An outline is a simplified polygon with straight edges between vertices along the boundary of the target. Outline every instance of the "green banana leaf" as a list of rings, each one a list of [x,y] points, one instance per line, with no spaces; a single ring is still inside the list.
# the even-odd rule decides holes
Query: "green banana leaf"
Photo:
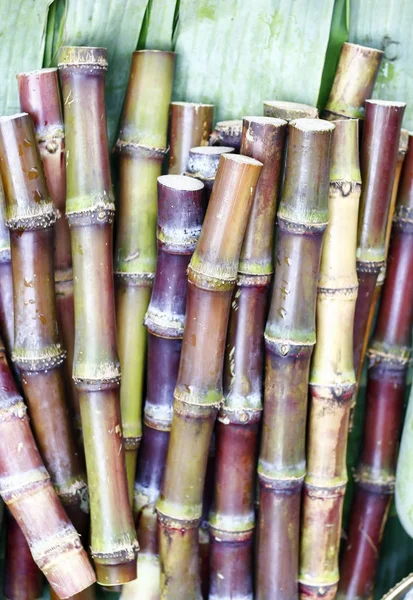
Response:
[[[318,101],[330,35],[335,0],[255,0],[251,3],[240,0],[181,0],[176,44],[177,62],[174,91],[174,99],[181,100],[214,103],[216,107],[215,116],[216,120],[239,118],[247,114],[262,114],[264,100],[271,99],[291,100],[315,105]]]
[[[109,141],[111,145],[114,143],[130,70],[131,55],[138,45],[142,24],[148,0],[68,0],[64,1],[58,0],[55,15],[49,29],[49,35],[53,37],[52,45],[48,44],[48,51],[45,56],[45,66],[55,65],[57,60],[57,52],[59,47],[63,45],[86,45],[107,47],[108,51],[108,60],[109,64],[106,85],[107,116]]]
[[[179,10],[179,0],[149,0],[146,17],[146,26],[143,26],[140,40],[139,41],[139,48],[163,50],[173,50],[173,37],[175,25],[178,18]]]
[[[384,56],[373,95],[376,98],[408,102],[404,119],[404,128],[413,129],[413,105],[410,101],[413,95],[413,71],[412,67],[413,45],[412,27],[413,17],[413,3],[409,0],[351,0],[350,41],[384,50]]]
[[[46,38],[46,30],[48,11],[52,0],[38,0],[34,1],[20,0],[0,0],[0,94],[0,115],[9,115],[20,111],[16,77],[17,72],[34,70],[40,68],[42,64]]]

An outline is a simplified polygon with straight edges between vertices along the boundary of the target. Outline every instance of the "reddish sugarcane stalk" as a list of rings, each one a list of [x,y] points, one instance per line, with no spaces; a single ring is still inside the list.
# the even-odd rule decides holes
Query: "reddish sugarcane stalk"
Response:
[[[150,299],[156,263],[157,177],[161,175],[162,163],[166,152],[168,119],[174,68],[174,53],[145,50],[133,53],[130,75],[116,148],[119,154],[120,179],[119,200],[119,217],[115,252],[116,312],[118,344],[122,375],[120,394],[123,431],[126,454],[126,464],[130,499],[132,504],[138,450],[142,434],[142,411],[144,386],[147,333],[143,321]]]
[[[327,119],[348,118],[356,118],[363,119],[365,114],[365,101],[371,97],[383,55],[383,51],[351,43],[344,43],[342,48],[338,65],[331,91],[322,116]]]
[[[32,434],[23,401],[19,395],[7,362],[3,345],[0,340],[0,493],[28,542],[34,560],[60,598],[68,598],[81,591],[94,583],[95,575],[80,541],[79,536],[67,516],[51,484],[50,479],[39,453]]]
[[[222,154],[214,187],[199,240],[189,266],[186,320],[178,378],[174,393],[173,417],[165,471],[161,494],[157,504],[160,532],[161,590],[162,598],[201,598],[198,553],[198,527],[202,513],[202,499],[208,455],[214,423],[223,394],[222,383],[225,342],[232,294],[236,281],[239,256],[257,182],[262,166],[260,162],[252,158],[230,154]]]
[[[148,378],[147,395],[144,411],[144,431],[135,486],[135,508],[141,549],[138,562],[141,575],[134,586],[134,593],[150,600],[160,597],[160,576],[157,519],[155,505],[160,493],[161,483],[165,464],[172,418],[173,394],[177,379],[184,327],[187,289],[187,268],[201,230],[203,215],[203,184],[195,179],[174,175],[158,177],[158,251],[156,272],[151,299],[145,319],[145,323],[148,330]]]
[[[205,210],[209,202],[216,176],[220,160],[221,154],[234,153],[234,148],[227,146],[199,146],[190,148],[187,167],[185,175],[197,178],[204,183],[205,188],[204,196]]]
[[[6,223],[6,204],[2,182],[0,177],[0,330],[5,346],[8,357],[10,361],[14,340],[14,315],[13,292],[13,285],[11,261],[10,236]]]
[[[217,145],[231,147],[238,153],[240,151],[243,123],[241,119],[240,119],[217,122],[209,140],[209,145]]]
[[[329,201],[329,222],[324,238],[318,286],[316,332],[317,341],[310,371],[310,389],[311,393],[307,449],[307,473],[304,480],[299,583],[300,581],[300,598],[334,600],[339,577],[338,564],[343,503],[347,479],[346,458],[350,404],[356,385],[355,371],[353,365],[353,326],[358,284],[356,269],[356,254],[358,210],[361,187],[361,178],[359,164],[359,145],[358,120],[334,120],[335,129],[333,135]]]
[[[310,361],[315,340],[315,310],[322,241],[328,218],[328,192],[330,169],[330,147],[334,125],[320,119],[299,119],[289,124],[289,137],[285,181],[281,202],[277,215],[277,247],[275,267],[275,277],[270,310],[265,331],[265,361],[266,365],[262,438],[258,470],[260,486],[260,505],[258,531],[256,599],[261,600],[292,600],[298,597],[298,568],[301,490],[305,472],[305,442],[308,384]]]
[[[407,151],[408,145],[409,135],[407,130],[402,129],[400,136],[397,162],[396,169],[393,181],[392,192],[389,214],[386,227],[385,248],[385,261],[387,261],[393,218],[396,204],[398,189],[402,168]],[[365,336],[363,341],[362,356],[364,357],[366,354],[374,317],[376,313],[377,303],[381,293],[386,274],[386,262],[380,269],[373,296],[373,299],[368,318]]]
[[[31,552],[24,535],[16,521],[10,513],[7,514],[7,531],[5,561],[3,592],[4,598],[8,600],[37,600],[42,597],[43,581],[43,576],[33,559]]]
[[[186,170],[189,156],[190,149],[197,146],[207,146],[209,138],[212,128],[214,105],[210,104],[200,104],[188,102],[171,102],[169,167],[168,174],[184,174]]]
[[[413,321],[413,137],[410,136],[408,152],[403,170],[393,224],[386,278],[384,283],[377,322],[370,347],[366,407],[361,454],[355,478],[356,490],[351,512],[349,530],[340,566],[341,574],[338,599],[368,599],[372,597],[382,537],[394,491],[396,463],[403,416],[403,404],[408,366],[411,353],[411,332]]]
[[[74,311],[72,266],[69,224],[65,218],[66,192],[66,169],[64,153],[64,127],[57,69],[43,69],[28,73],[17,74],[21,110],[28,113],[33,120],[36,136],[50,197],[55,207],[60,213],[62,217],[55,222],[55,235],[54,260],[57,319],[64,349],[68,354],[65,362],[67,391],[76,423],[76,428],[80,431],[80,411],[78,395],[72,376],[74,345]]]
[[[0,122],[0,170],[4,185],[7,208],[7,225],[10,231],[14,297],[14,311],[15,332],[12,359],[21,374],[22,387],[27,401],[37,442],[56,490],[69,515],[79,532],[83,533],[87,525],[88,504],[86,483],[82,464],[74,439],[74,433],[65,396],[63,363],[65,355],[60,342],[56,318],[53,260],[53,241],[56,210],[50,200],[32,122],[28,114],[23,113],[12,117],[1,117]]]
[[[396,170],[401,125],[405,107],[404,103],[375,100],[367,100],[360,159],[362,182],[358,228],[357,269],[359,285],[354,324],[354,365],[358,384],[360,380],[364,357],[363,350],[368,331],[370,309],[374,301],[374,293],[379,273],[385,263],[386,251],[385,245],[387,225],[391,202],[393,182]],[[353,408],[356,400],[356,393],[353,399]]]
[[[67,197],[66,212],[70,226],[74,283],[75,321],[75,349],[73,375],[79,395],[91,510],[91,551],[95,564],[99,583],[112,586],[136,579],[136,555],[138,547],[128,494],[119,396],[120,367],[117,353],[112,248],[113,221],[115,208],[110,173],[105,108],[105,75],[107,67],[106,50],[101,48],[75,47],[62,47],[59,52],[59,66],[64,107],[67,179]]]
[[[240,256],[237,284],[233,298],[225,353],[224,374],[224,403],[219,412],[216,433],[215,497],[209,519],[211,536],[210,599],[221,598],[253,598],[253,569],[252,558],[254,527],[254,491],[258,428],[262,410],[264,349],[263,338],[267,307],[268,289],[273,269],[272,250],[278,188],[283,158],[284,141],[287,122],[267,117],[244,117],[241,153],[259,160],[263,165]]]

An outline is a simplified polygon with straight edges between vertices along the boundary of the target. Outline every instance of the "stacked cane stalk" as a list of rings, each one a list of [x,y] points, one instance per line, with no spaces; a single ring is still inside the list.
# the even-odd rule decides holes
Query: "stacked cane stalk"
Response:
[[[356,251],[358,212],[361,189],[358,142],[358,120],[334,120],[335,129],[333,136],[329,202],[329,223],[324,237],[317,297],[317,311],[316,344],[310,372],[310,401],[307,452],[307,473],[304,480],[300,572],[299,579],[301,597],[335,599],[339,577],[338,560],[343,502],[347,479],[346,458],[350,403],[356,387],[356,381],[353,363],[353,326],[358,284],[356,269]]]
[[[169,106],[171,96],[174,65],[174,53],[145,50],[134,52],[116,149],[119,155],[119,218],[115,254],[116,303],[117,334],[122,377],[120,395],[129,492],[132,501],[139,444],[142,437],[142,412],[145,374],[147,333],[143,321],[149,304],[156,264],[157,179],[161,174],[166,149]]]
[[[138,465],[134,501],[141,550],[138,563],[141,573],[133,592],[148,598],[160,598],[160,578],[157,519],[155,505],[158,500],[165,463],[172,418],[173,393],[177,380],[184,328],[187,288],[187,268],[200,232],[204,213],[203,206],[203,184],[196,179],[175,175],[158,177],[158,257],[152,296],[144,322],[148,330],[148,383],[144,414],[143,438]]]
[[[182,175],[186,171],[190,149],[197,146],[207,146],[212,128],[214,106],[210,104],[201,104],[186,102],[171,102],[170,130],[170,140],[169,163],[168,173]]]
[[[211,537],[211,565],[209,598],[253,598],[253,562],[252,558],[254,525],[254,488],[258,429],[262,408],[263,374],[263,336],[267,307],[268,288],[273,270],[272,254],[273,236],[279,180],[282,166],[286,121],[265,117],[244,117],[241,154],[251,156],[264,164],[256,190],[253,207],[249,220],[241,252],[238,270],[238,277],[231,308],[225,356],[224,377],[224,402],[219,412],[216,428],[216,460],[214,484],[215,496],[209,520]]]
[[[349,531],[340,567],[341,577],[338,598],[353,598],[368,599],[372,595],[382,537],[394,491],[396,463],[403,413],[403,406],[407,372],[411,351],[411,330],[413,322],[413,228],[411,219],[413,208],[413,137],[410,135],[408,152],[402,176],[393,224],[387,269],[377,321],[369,351],[369,362],[366,407],[361,453],[356,475],[356,489],[351,511]]]
[[[69,225],[65,216],[66,194],[66,169],[64,153],[64,127],[57,69],[44,69],[28,73],[21,73],[17,75],[21,110],[28,113],[33,121],[38,145],[51,200],[61,216],[55,223],[54,264],[57,318],[63,346],[67,353],[65,364],[67,392],[75,418],[76,429],[81,432],[80,409],[76,387],[72,378],[74,347],[74,309],[72,264]]]
[[[98,582],[106,586],[123,584],[136,578],[136,555],[138,547],[128,494],[119,395],[120,368],[116,346],[115,303],[113,278],[112,233],[115,206],[111,182],[105,113],[104,86],[107,64],[105,48],[62,47],[59,52],[59,68],[62,87],[66,141],[67,190],[66,212],[70,227],[73,265],[75,317],[75,348],[73,374],[79,396],[91,509],[91,551],[97,573]]]
[[[265,362],[266,366],[262,438],[258,469],[260,488],[260,502],[256,575],[257,579],[256,597],[260,600],[273,598],[291,600],[298,597],[298,570],[301,490],[305,472],[305,443],[309,366],[315,339],[315,317],[317,286],[323,236],[327,225],[331,137],[335,126],[326,121],[315,119],[299,119],[289,124],[289,139],[284,190],[277,216],[277,244],[275,277],[270,310],[265,331]]]
[[[163,598],[201,598],[198,564],[198,527],[202,512],[202,498],[209,448],[215,420],[223,395],[222,382],[225,343],[232,293],[235,285],[240,251],[262,163],[252,158],[230,154],[222,154],[215,183],[200,237],[188,269],[188,288],[186,320],[178,378],[174,394],[174,404],[171,434],[161,494],[157,504],[160,527],[161,589]]]

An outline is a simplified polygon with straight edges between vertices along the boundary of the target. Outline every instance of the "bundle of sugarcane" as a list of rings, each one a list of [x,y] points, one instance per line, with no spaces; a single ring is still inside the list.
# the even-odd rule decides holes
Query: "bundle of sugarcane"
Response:
[[[355,476],[356,489],[350,515],[349,531],[340,567],[342,573],[338,597],[344,599],[356,598],[367,599],[371,597],[378,563],[379,551],[384,528],[393,495],[397,455],[403,412],[403,405],[407,371],[411,352],[411,330],[413,322],[413,229],[411,219],[413,207],[413,137],[410,136],[408,153],[403,171],[392,230],[387,271],[375,329],[370,346],[367,390],[366,411],[360,459]]]
[[[305,443],[308,383],[310,361],[315,340],[315,317],[317,286],[323,235],[327,225],[331,135],[335,125],[319,119],[299,119],[289,124],[289,139],[284,189],[277,217],[277,245],[275,277],[270,310],[265,331],[265,361],[266,365],[262,438],[258,469],[260,488],[260,501],[256,576],[257,580],[256,597],[260,600],[273,598],[291,600],[298,597],[298,568],[301,490],[305,472]]]

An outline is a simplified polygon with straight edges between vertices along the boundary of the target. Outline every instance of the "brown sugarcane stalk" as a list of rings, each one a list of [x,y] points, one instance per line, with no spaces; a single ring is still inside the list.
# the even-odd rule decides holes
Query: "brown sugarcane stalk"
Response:
[[[15,331],[12,359],[21,374],[22,387],[27,401],[37,442],[56,491],[79,532],[84,533],[88,518],[87,487],[81,459],[75,443],[74,433],[65,396],[64,379],[64,353],[60,341],[56,318],[53,260],[53,247],[54,225],[57,213],[49,197],[32,121],[26,112],[12,117],[1,117],[0,122],[0,170],[3,181],[7,208],[7,222],[10,232],[14,298],[14,317]]]
[[[212,129],[214,105],[210,104],[200,104],[189,102],[171,102],[169,168],[167,173],[182,175],[186,171],[190,148],[197,146],[207,146]]]
[[[395,174],[394,176],[389,214],[386,228],[385,247],[385,262],[387,259],[393,219],[396,203],[398,189],[402,168],[407,151],[409,135],[407,130],[402,129],[400,136],[398,154]],[[363,343],[362,356],[364,357],[366,354],[374,317],[376,312],[377,303],[381,293],[386,274],[386,262],[381,268],[378,276],[373,296],[373,299],[368,318],[366,331]]]
[[[278,188],[283,160],[284,141],[287,122],[267,117],[244,117],[241,153],[259,160],[263,165],[240,256],[237,284],[233,298],[226,346],[224,368],[224,402],[219,412],[216,433],[215,496],[209,520],[211,537],[210,600],[217,598],[253,598],[253,567],[252,560],[254,525],[254,501],[258,427],[262,410],[264,353],[263,338],[267,309],[268,289],[273,269],[272,250]]]
[[[133,53],[130,75],[121,121],[119,136],[116,146],[119,156],[120,179],[119,198],[119,217],[115,252],[116,312],[118,345],[122,376],[120,392],[123,433],[125,446],[129,496],[132,503],[139,444],[142,436],[142,412],[147,340],[147,333],[143,321],[150,299],[156,262],[157,177],[161,175],[162,164],[166,151],[169,107],[171,98],[174,64],[174,53],[144,50]]]
[[[298,103],[286,101],[275,100],[273,101],[264,101],[264,116],[282,119],[288,122],[301,118],[318,118],[319,116],[318,109],[314,106]]]
[[[344,43],[342,48],[338,65],[331,91],[322,116],[327,119],[348,118],[356,118],[363,119],[365,115],[365,101],[371,97],[383,55],[383,51],[351,43]]]
[[[210,137],[209,141],[209,145],[216,145],[232,147],[238,153],[240,150],[243,124],[242,119],[236,119],[234,120],[222,121],[216,123],[215,128]]]
[[[391,202],[393,182],[396,169],[401,125],[405,107],[404,103],[375,100],[367,100],[360,157],[362,182],[358,228],[357,267],[359,285],[354,324],[354,365],[357,380],[359,384],[364,359],[363,350],[368,333],[369,315],[374,299],[374,292],[380,270],[384,266],[386,253],[385,245],[387,225]],[[355,393],[353,400],[353,408],[357,397]]]
[[[68,354],[65,362],[67,390],[75,420],[77,430],[80,431],[80,408],[76,387],[72,378],[74,343],[74,310],[72,264],[69,226],[65,215],[66,193],[66,170],[64,152],[64,127],[57,69],[43,69],[28,73],[17,74],[21,110],[28,113],[33,120],[37,142],[41,156],[48,189],[53,204],[59,211],[62,217],[55,222],[55,236],[54,261],[57,319],[64,349]]]
[[[136,479],[134,503],[141,549],[138,561],[140,576],[134,585],[134,593],[149,600],[160,598],[160,577],[157,517],[155,507],[159,495],[166,458],[172,419],[173,394],[177,379],[184,327],[187,289],[187,268],[201,230],[204,213],[203,206],[203,184],[198,180],[176,175],[166,175],[158,178],[158,226],[157,230],[158,248],[157,264],[152,294],[145,321],[148,332],[148,376],[147,395],[144,411],[144,431]]]
[[[370,346],[366,409],[360,458],[355,478],[356,489],[351,512],[349,530],[340,566],[341,575],[338,598],[347,599],[368,599],[372,597],[379,556],[381,540],[394,491],[396,463],[403,416],[403,406],[407,372],[411,351],[411,331],[413,320],[413,136],[409,136],[409,148],[401,179],[391,238],[386,278],[384,284],[377,322]]]
[[[6,223],[6,204],[2,182],[0,177],[0,332],[4,342],[8,358],[11,359],[11,355],[14,341],[14,316],[13,293],[13,285],[11,261],[10,236]]]
[[[68,598],[81,591],[94,583],[95,575],[80,541],[79,536],[67,516],[51,484],[50,479],[39,453],[29,424],[24,403],[18,392],[11,372],[8,366],[3,345],[0,340],[0,493],[28,542],[34,560],[60,598]]]
[[[58,58],[64,109],[67,177],[67,197],[66,212],[70,226],[74,283],[75,323],[75,349],[73,375],[79,395],[91,510],[91,552],[96,567],[98,582],[105,585],[118,585],[136,578],[136,554],[138,547],[128,494],[119,397],[120,366],[117,353],[112,248],[112,232],[115,207],[111,181],[107,137],[104,86],[107,62],[105,49],[85,47],[61,47]]]
[[[204,183],[205,188],[204,193],[205,210],[209,202],[216,176],[220,160],[221,154],[234,153],[234,148],[227,146],[199,146],[190,148],[187,167],[185,175],[197,178]]]
[[[361,177],[359,163],[359,145],[358,120],[334,120],[335,129],[333,135],[329,201],[329,221],[323,243],[317,299],[316,336],[317,340],[310,371],[310,399],[307,450],[307,473],[304,479],[299,584],[301,598],[334,600],[339,577],[338,564],[343,503],[347,479],[346,454],[351,399],[356,387],[356,381],[353,363],[353,326],[358,284],[356,268],[356,255],[358,211],[361,188]]]
[[[281,202],[277,215],[277,246],[274,284],[270,310],[265,331],[265,377],[263,427],[258,472],[260,487],[260,501],[256,577],[256,600],[292,600],[298,598],[298,568],[301,488],[305,473],[305,443],[308,383],[310,361],[315,340],[315,310],[322,241],[328,218],[328,195],[331,139],[334,125],[320,119],[299,119],[289,124],[289,137],[285,180]]]
[[[37,600],[42,597],[43,583],[43,576],[33,559],[31,552],[25,537],[22,531],[12,515],[8,512],[7,519],[7,529],[3,594],[4,598],[8,600]]]
[[[222,382],[225,342],[232,294],[236,281],[239,256],[257,182],[263,164],[253,158],[232,154],[222,154],[216,179],[200,237],[188,269],[188,287],[186,320],[178,378],[174,393],[173,417],[165,471],[160,498],[157,503],[160,531],[161,591],[162,598],[200,598],[200,585],[198,555],[198,527],[202,512],[202,499],[208,455],[214,423],[223,394]]]

